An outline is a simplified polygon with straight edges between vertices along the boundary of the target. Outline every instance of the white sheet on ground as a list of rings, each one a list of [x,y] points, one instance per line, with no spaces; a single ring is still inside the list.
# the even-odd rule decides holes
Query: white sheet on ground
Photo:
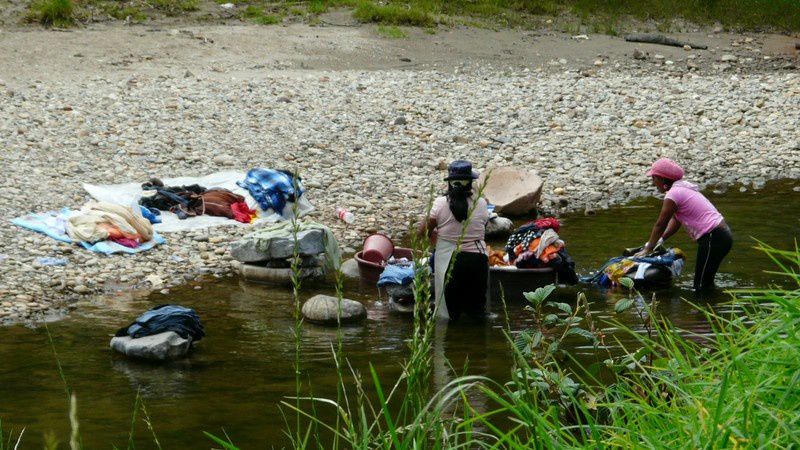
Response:
[[[259,211],[259,216],[251,223],[255,225],[262,223],[271,223],[290,218],[293,210],[293,205],[288,202],[284,209],[284,216],[278,214],[271,210],[265,212],[260,209],[257,202],[246,189],[240,187],[235,183],[245,179],[246,173],[234,171],[223,171],[200,177],[182,177],[161,179],[166,186],[177,186],[197,184],[206,188],[223,188],[245,197],[245,201],[251,208]],[[173,213],[161,211],[162,223],[154,224],[154,230],[163,233],[187,231],[226,225],[248,225],[227,218],[204,215],[181,220]],[[92,197],[99,201],[105,201],[125,205],[133,205],[137,204],[142,195],[141,183],[127,183],[111,185],[96,185],[84,183],[83,187]],[[298,216],[303,216],[313,211],[313,207],[306,197],[302,196],[297,204]]]

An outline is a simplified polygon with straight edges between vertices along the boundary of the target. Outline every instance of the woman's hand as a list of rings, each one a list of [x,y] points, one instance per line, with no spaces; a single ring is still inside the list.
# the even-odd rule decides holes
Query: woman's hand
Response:
[[[634,258],[641,258],[647,256],[652,249],[650,246],[649,242],[644,245],[641,250],[633,255]]]

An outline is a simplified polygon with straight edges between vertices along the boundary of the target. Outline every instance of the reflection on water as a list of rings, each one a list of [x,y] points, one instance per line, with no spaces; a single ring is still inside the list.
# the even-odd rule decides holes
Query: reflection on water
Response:
[[[243,448],[285,446],[279,402],[294,394],[294,352],[291,290],[252,285],[232,278],[208,282],[201,291],[178,289],[167,297],[155,293],[149,299],[121,292],[49,326],[69,385],[77,392],[82,433],[86,448],[125,447],[137,390],[142,395],[159,439],[165,448],[210,448],[210,443],[201,432],[226,432]],[[0,329],[0,415],[6,427],[26,427],[25,448],[40,446],[44,432],[53,431],[64,440],[68,435],[67,407],[63,388],[45,329],[16,326]],[[757,194],[733,192],[712,198],[735,233],[735,245],[718,278],[721,288],[765,286],[780,280],[762,271],[772,267],[767,258],[753,250],[751,235],[778,247],[791,247],[800,230],[800,194],[792,192],[792,182],[776,182]],[[163,302],[178,302],[198,309],[209,333],[189,359],[164,365],[130,361],[111,353],[107,344],[116,329],[129,323],[139,311]],[[624,248],[644,243],[658,211],[658,200],[650,199],[590,216],[576,215],[567,217],[561,233],[582,274],[592,271]],[[457,373],[482,374],[501,381],[508,380],[511,358],[505,339],[502,308],[492,305],[499,318],[485,325],[453,324],[438,329],[433,350],[433,380],[436,387],[444,386]],[[349,364],[361,374],[368,374],[370,362],[385,381],[394,380],[405,357],[411,325],[409,317],[392,313],[387,302],[376,301],[376,293],[350,285],[345,295],[368,304],[368,320],[361,325],[342,328],[343,345]],[[657,292],[660,313],[701,340],[711,330],[703,313],[687,301],[728,314],[740,314],[739,306],[723,304],[729,298],[722,292],[699,298],[691,292],[695,245],[680,231],[672,244],[686,250],[689,260],[683,276],[673,288]],[[336,330],[307,324],[303,326],[302,355],[304,390],[310,382],[315,395],[335,397],[337,376],[330,354],[338,336]],[[578,292],[586,291],[594,317],[637,327],[640,320],[633,309],[617,316],[612,310],[621,293],[582,287],[561,287],[554,294],[562,301],[574,302]],[[529,327],[532,320],[519,299],[509,299],[508,308],[512,331]],[[576,358],[587,364],[602,358],[594,349],[577,340],[568,342]],[[137,447],[150,448],[149,432],[140,426],[136,434]],[[304,298],[317,293],[332,293],[330,288],[304,285]],[[475,394],[476,406],[486,401]]]

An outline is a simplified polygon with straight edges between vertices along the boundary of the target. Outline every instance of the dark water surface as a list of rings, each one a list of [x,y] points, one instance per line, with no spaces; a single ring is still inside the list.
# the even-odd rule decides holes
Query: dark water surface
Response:
[[[221,435],[223,429],[242,448],[280,448],[287,444],[278,402],[294,394],[294,351],[291,290],[243,283],[233,278],[204,283],[199,291],[189,285],[166,296],[155,294],[145,299],[126,294],[103,300],[48,326],[68,383],[77,395],[81,434],[86,448],[126,448],[136,390],[140,390],[158,437],[164,448],[209,448],[213,445],[201,432],[208,431]],[[63,442],[69,439],[69,425],[65,392],[45,328],[0,327],[0,415],[4,428],[26,429],[23,448],[40,448],[45,433],[54,432]],[[722,195],[709,195],[734,231],[735,244],[717,279],[724,288],[765,286],[780,279],[762,271],[773,270],[768,258],[754,250],[754,236],[776,247],[791,248],[800,232],[800,194],[793,191],[794,181],[771,182],[759,193],[731,191]],[[126,360],[112,353],[107,345],[112,334],[146,308],[169,301],[197,308],[209,334],[189,359],[166,365],[154,365]],[[561,234],[581,273],[586,274],[625,248],[643,244],[658,213],[659,200],[651,198],[589,216],[574,215],[564,218]],[[352,365],[366,375],[371,362],[386,382],[394,380],[407,353],[406,341],[411,330],[410,318],[393,313],[371,293],[349,285],[345,296],[366,302],[370,316],[364,325],[347,328],[343,331],[344,351]],[[486,375],[504,381],[509,378],[510,354],[502,330],[503,323],[499,320],[485,325],[452,324],[437,336],[435,347],[435,384],[440,384],[452,379],[445,369],[444,356],[458,369],[469,359],[469,373]],[[700,299],[690,292],[696,247],[681,230],[671,244],[686,250],[689,260],[682,277],[674,288],[658,293],[661,311],[680,327],[702,333],[709,329],[701,313],[681,299],[735,311],[735,306],[719,305],[729,299],[723,292]],[[331,342],[336,340],[336,331],[307,324],[303,327],[302,361],[306,383],[310,381],[316,395],[335,397],[336,372],[331,357]],[[620,295],[581,287],[558,288],[557,297],[572,302],[579,291],[586,291],[596,316],[613,317],[613,305]],[[518,301],[509,306],[512,330],[523,329],[530,318]],[[140,421],[134,434],[137,448],[151,448],[155,445]],[[572,350],[582,362],[591,363],[598,357],[591,348],[577,344]],[[322,292],[330,293],[330,288],[306,287],[303,298]],[[635,328],[638,320],[631,312],[617,318]]]

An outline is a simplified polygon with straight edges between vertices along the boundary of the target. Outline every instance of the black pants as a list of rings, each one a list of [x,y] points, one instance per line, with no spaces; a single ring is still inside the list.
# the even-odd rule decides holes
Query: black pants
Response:
[[[470,252],[460,252],[454,256],[455,260],[450,276],[449,282],[445,286],[444,294],[449,315],[451,320],[457,320],[463,312],[470,317],[479,320],[483,320],[487,314],[485,309],[488,280],[488,258],[485,254]]]
[[[694,282],[694,287],[695,291],[702,291],[713,289],[714,285],[714,279],[722,261],[732,248],[733,240],[730,230],[725,224],[705,234],[697,240],[698,246]]]

